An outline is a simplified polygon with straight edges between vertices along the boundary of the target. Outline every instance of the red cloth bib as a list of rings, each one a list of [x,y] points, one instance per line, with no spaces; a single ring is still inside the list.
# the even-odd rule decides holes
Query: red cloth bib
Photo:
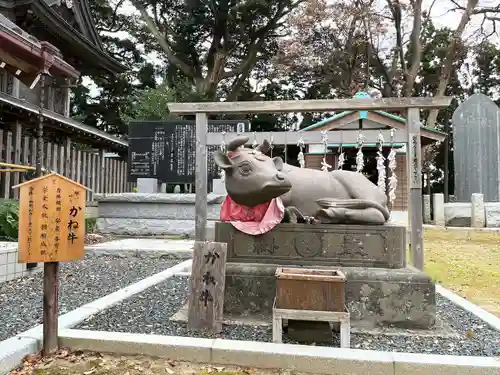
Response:
[[[240,205],[233,201],[230,196],[227,196],[222,204],[220,214],[220,220],[226,222],[230,222],[234,227],[240,231],[250,235],[258,235],[266,233],[282,221],[284,214],[284,206],[281,199],[279,197],[265,203],[252,207]]]

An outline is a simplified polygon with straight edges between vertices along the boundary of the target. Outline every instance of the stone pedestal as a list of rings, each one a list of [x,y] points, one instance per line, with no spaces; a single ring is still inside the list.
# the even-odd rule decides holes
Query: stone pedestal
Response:
[[[471,227],[477,228],[481,228],[485,227],[486,216],[485,209],[484,198],[483,194],[476,193],[471,195]]]
[[[490,228],[500,228],[500,202],[496,202],[494,203],[490,203],[486,204],[485,210],[486,212],[486,226]]]
[[[431,199],[430,195],[426,194],[424,195],[423,196],[423,221],[424,223],[429,224],[431,221]]]
[[[227,242],[227,262],[293,265],[328,266],[405,268],[405,244],[406,230],[405,226],[393,225],[376,226],[370,225],[344,225],[280,224],[271,231],[259,236],[250,236],[238,231],[229,223],[216,222],[216,241]]]
[[[361,328],[373,328],[379,326],[392,326],[406,328],[417,328],[426,329],[434,326],[436,313],[435,300],[435,286],[425,273],[408,268],[394,269],[354,267],[336,267],[346,275],[346,304],[351,316],[351,326]],[[275,271],[278,265],[232,263],[227,265],[224,305],[225,312],[233,316],[272,315],[272,306],[276,291]],[[314,268],[324,268],[315,266]]]
[[[228,223],[216,222],[215,241],[228,243],[224,308],[226,313],[233,316],[272,315],[272,306],[276,291],[275,271],[278,266],[285,266],[338,269],[346,274],[346,304],[351,316],[351,324],[356,327],[394,326],[408,328],[429,328],[435,324],[435,286],[426,274],[406,267],[405,251],[406,231],[405,226],[389,225],[379,226],[333,225],[280,224],[271,231],[261,236],[249,236],[237,231]]]
[[[99,218],[97,222],[97,228],[102,233],[135,236],[158,235],[184,235],[193,236],[195,229],[195,194],[152,194],[130,193],[96,195],[96,199],[99,203]],[[209,237],[213,238],[213,230],[215,222],[220,216],[220,204],[225,196],[210,194],[207,197],[207,209]]]
[[[157,179],[149,178],[138,178],[137,181],[137,192],[140,193],[158,193],[158,181]]]
[[[224,181],[221,179],[214,179],[213,182],[213,193],[216,194],[222,194],[227,195],[227,193],[225,185],[225,181]]]
[[[433,212],[434,220],[435,224],[441,226],[445,226],[445,220],[444,199],[444,194],[438,193],[440,194],[433,194]]]

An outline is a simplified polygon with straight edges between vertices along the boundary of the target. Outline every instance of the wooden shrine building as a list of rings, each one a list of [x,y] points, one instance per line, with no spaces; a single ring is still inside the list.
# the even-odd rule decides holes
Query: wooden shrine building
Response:
[[[302,131],[336,131],[359,129],[361,134],[367,129],[383,131],[384,142],[383,149],[383,154],[386,159],[392,146],[396,151],[396,173],[398,180],[396,192],[396,200],[392,211],[408,211],[408,181],[406,144],[391,143],[389,129],[406,129],[406,119],[384,111],[344,111],[302,129]],[[328,143],[326,162],[334,168],[337,168],[340,147],[342,147],[346,160],[343,169],[356,170],[356,154],[359,146],[355,143]],[[377,143],[365,143],[362,148],[365,166],[363,172],[372,182],[377,183],[377,163],[376,159],[377,149]],[[305,156],[306,167],[320,169],[324,154],[324,144],[309,144]],[[421,127],[421,140],[422,148],[435,142],[441,142],[446,138],[446,134],[430,128]],[[369,93],[359,92],[353,98],[370,98]]]
[[[128,146],[128,142],[70,118],[70,102],[71,88],[78,84],[80,76],[92,72],[107,75],[112,79],[113,75],[123,72],[127,69],[105,52],[92,18],[87,0],[29,0],[25,1],[5,0],[0,3],[0,143],[2,147],[1,160],[13,163],[34,166],[34,157],[28,157],[36,154],[36,131],[40,115],[43,115],[44,135],[44,143],[62,147],[58,160],[64,159],[63,168],[56,171],[71,178],[68,174],[83,175],[80,171],[75,173],[67,166],[71,162],[75,144],[81,149],[99,150],[100,163],[104,163],[105,151],[119,154],[124,161]],[[35,140],[29,144],[29,150],[20,151],[21,145],[26,139]],[[19,182],[19,176],[14,173],[13,181],[6,184],[4,190]],[[7,198],[9,193],[3,190],[1,195]],[[104,170],[104,164],[100,164],[99,170]],[[100,175],[101,181],[104,181],[104,175]],[[51,150],[45,150],[46,155]]]

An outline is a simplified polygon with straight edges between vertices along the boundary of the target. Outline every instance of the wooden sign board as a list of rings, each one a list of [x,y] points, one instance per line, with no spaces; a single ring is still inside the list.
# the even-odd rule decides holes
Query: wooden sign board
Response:
[[[19,250],[19,263],[58,262],[70,261],[82,258],[84,254],[85,220],[86,187],[56,173],[52,173],[29,181],[14,187],[20,189],[19,234],[18,246]]]
[[[227,247],[227,243],[196,241],[194,247],[192,269],[189,286],[188,329],[195,330],[203,330],[218,333],[222,331],[223,309]]]

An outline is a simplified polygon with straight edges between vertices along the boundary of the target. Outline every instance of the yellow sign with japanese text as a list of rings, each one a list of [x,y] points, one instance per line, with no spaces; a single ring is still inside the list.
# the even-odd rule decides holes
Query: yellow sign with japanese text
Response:
[[[86,187],[78,183],[56,173],[52,173],[15,186],[20,192],[19,229],[18,246],[19,250],[18,263],[59,262],[78,260],[84,256],[85,218]]]

